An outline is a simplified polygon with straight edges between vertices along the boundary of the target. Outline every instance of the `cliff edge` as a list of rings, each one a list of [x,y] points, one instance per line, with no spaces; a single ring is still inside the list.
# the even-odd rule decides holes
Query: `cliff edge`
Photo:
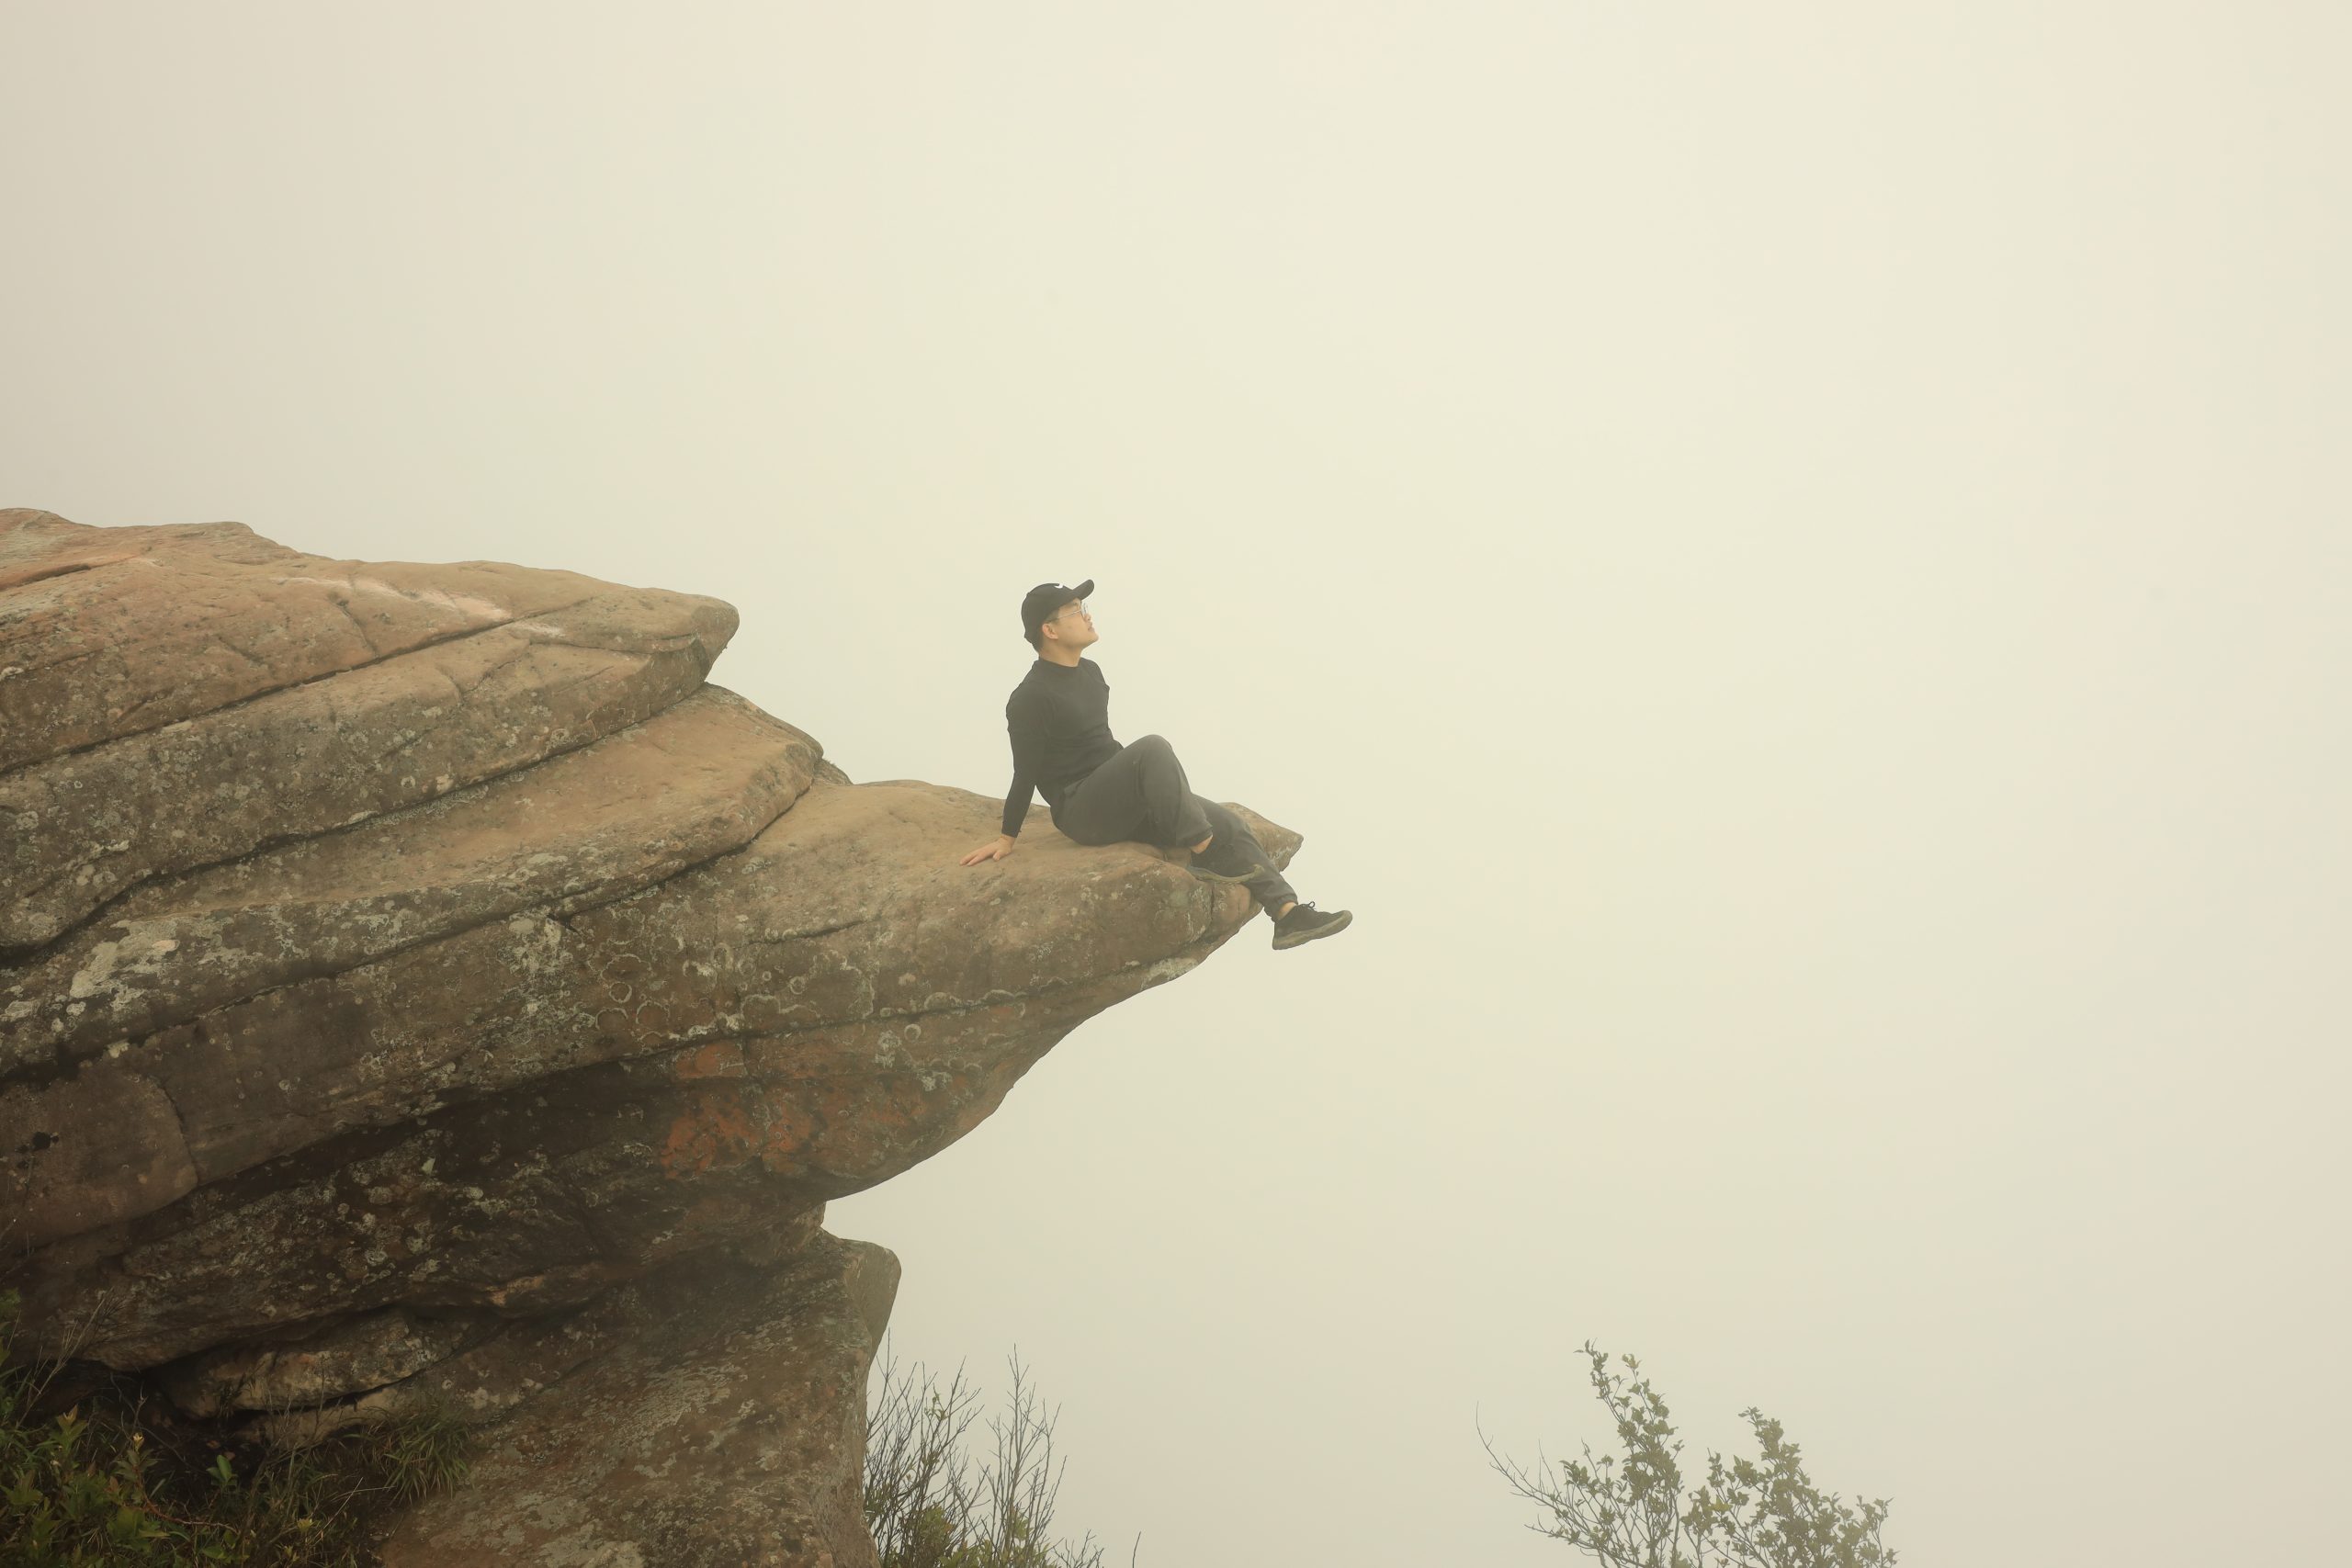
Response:
[[[956,863],[996,824],[997,800],[925,783],[851,784],[812,738],[705,680],[737,624],[719,601],[498,563],[371,564],[309,557],[231,525],[99,529],[19,509],[0,512],[0,1286],[23,1294],[22,1355],[77,1358],[147,1377],[191,1418],[243,1424],[289,1443],[430,1403],[481,1425],[485,1456],[467,1487],[413,1512],[386,1546],[387,1562],[871,1563],[858,1504],[865,1370],[898,1280],[888,1251],[822,1233],[823,1202],[888,1179],[970,1132],[1044,1053],[1087,1017],[1200,963],[1254,912],[1244,889],[1203,884],[1143,845],[1084,848],[1046,831],[1002,863]],[[1298,837],[1250,817],[1269,852],[1286,863]]]

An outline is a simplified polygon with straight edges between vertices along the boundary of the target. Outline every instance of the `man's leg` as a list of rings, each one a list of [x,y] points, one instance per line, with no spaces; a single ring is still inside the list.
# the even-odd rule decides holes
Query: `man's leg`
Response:
[[[1219,803],[1196,797],[1216,838],[1201,858],[1212,870],[1244,876],[1246,885],[1262,908],[1272,917],[1297,900],[1295,892],[1275,866],[1245,821],[1238,815]]]
[[[1189,847],[1210,840],[1193,865],[1239,878],[1275,921],[1274,943],[1277,949],[1295,946],[1344,929],[1352,917],[1346,911],[1321,912],[1296,903],[1295,894],[1242,818],[1227,807],[1193,794],[1181,766],[1164,738],[1145,736],[1102,764],[1071,791],[1053,818],[1057,828],[1078,842],[1097,845],[1136,840],[1165,847]]]
[[[1186,775],[1170,745],[1161,736],[1149,735],[1132,742],[1092,772],[1071,791],[1053,818],[1057,829],[1078,842],[1094,845],[1137,840],[1161,847],[1190,846],[1200,842],[1214,831],[1201,799],[1191,792]]]

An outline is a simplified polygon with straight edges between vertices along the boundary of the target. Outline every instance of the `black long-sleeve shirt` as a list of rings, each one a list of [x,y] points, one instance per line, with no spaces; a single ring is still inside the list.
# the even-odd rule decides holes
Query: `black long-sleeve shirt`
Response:
[[[1086,660],[1067,667],[1040,658],[1008,699],[1006,714],[1015,773],[1004,805],[1001,831],[1017,837],[1035,792],[1043,793],[1050,807],[1057,811],[1068,790],[1122,749],[1106,722],[1109,687],[1098,666]]]

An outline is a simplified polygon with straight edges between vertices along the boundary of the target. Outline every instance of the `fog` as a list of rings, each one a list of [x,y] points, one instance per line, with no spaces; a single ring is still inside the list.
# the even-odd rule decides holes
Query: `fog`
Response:
[[[1356,912],[1346,934],[1277,954],[1260,919],[1198,970],[1083,1025],[967,1140],[829,1218],[902,1258],[893,1350],[1001,1386],[1014,1346],[1060,1414],[1061,1526],[1149,1565],[1572,1564],[1487,1469],[1478,1428],[1522,1459],[1610,1438],[1575,1347],[1637,1352],[1698,1450],[1741,1444],[1745,1405],[1782,1419],[1826,1486],[1894,1500],[1887,1538],[1913,1566],[2321,1562],[2346,1464],[2352,896],[2352,118],[2342,86],[2352,15],[2333,5],[1856,5],[70,6],[0,0],[0,500],[102,525],[238,520],[300,549],[367,558],[516,560],[726,597],[744,625],[712,678],[816,735],[854,779],[921,778],[1001,796],[1023,590],[1089,578],[1118,736],[1170,736],[1200,789],[1301,830],[1300,896]]]

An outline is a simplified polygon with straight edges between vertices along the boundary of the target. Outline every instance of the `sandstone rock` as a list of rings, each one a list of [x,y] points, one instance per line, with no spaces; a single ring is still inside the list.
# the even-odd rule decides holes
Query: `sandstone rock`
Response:
[[[897,1260],[882,1248],[821,1235],[784,1271],[765,1273],[729,1263],[680,1269],[648,1281],[639,1292],[654,1325],[514,1410],[459,1491],[414,1510],[382,1547],[383,1568],[466,1568],[466,1564],[718,1563],[871,1568],[877,1561],[863,1522],[861,1500],[865,1379],[899,1279]]]
[[[639,1280],[605,1290],[576,1309],[506,1322],[460,1352],[412,1377],[350,1400],[266,1416],[254,1424],[254,1430],[286,1446],[303,1447],[341,1430],[433,1412],[475,1427],[493,1423],[515,1405],[551,1386],[571,1370],[636,1337],[662,1320],[674,1293]],[[756,1271],[772,1272],[788,1266],[821,1231],[822,1206],[797,1213],[787,1221],[731,1247],[693,1256],[675,1267],[688,1273],[729,1259]],[[889,1304],[886,1300],[867,1315],[878,1333]]]
[[[0,511],[0,771],[119,737],[139,733],[445,638],[582,604],[612,587],[574,574],[487,563],[433,566],[354,563],[305,555],[258,538],[240,524],[131,529],[88,529],[40,511]]]
[[[285,1346],[242,1346],[197,1357],[175,1366],[163,1380],[175,1404],[187,1415],[209,1417],[227,1410],[270,1411],[320,1405],[395,1383],[450,1357],[470,1338],[480,1337],[480,1322],[470,1318],[429,1319],[396,1308],[366,1314]]]
[[[129,896],[89,926],[0,979],[0,1071],[74,1060],[281,985],[356,966],[427,940],[536,907],[566,908],[620,895],[740,846],[785,809],[814,776],[815,742],[717,688],[707,688],[640,725],[534,767],[352,828],[268,851]]]
[[[1003,863],[957,863],[996,822],[995,798],[910,781],[854,784],[808,736],[702,681],[735,622],[718,602],[494,563],[384,567],[305,557],[233,525],[94,530],[22,510],[0,513],[0,1285],[23,1294],[20,1351],[149,1371],[193,1414],[246,1412],[284,1442],[434,1405],[484,1424],[501,1459],[396,1537],[400,1562],[869,1562],[855,1487],[864,1370],[896,1264],[818,1229],[826,1201],[888,1179],[972,1130],[1040,1056],[1083,1020],[1202,961],[1254,913],[1243,889],[1203,884],[1141,845],[1082,848],[1043,828]],[[1297,838],[1255,822],[1279,863]]]
[[[126,1224],[87,1230],[35,1258],[28,1321],[75,1325],[85,1357],[136,1369],[222,1342],[391,1303],[544,1310],[571,1303],[681,1252],[738,1237],[907,1168],[976,1126],[1036,1059],[1084,1018],[1197,964],[1247,916],[1247,894],[1202,883],[1136,845],[1089,850],[1054,837],[982,868],[956,863],[996,808],[989,798],[927,784],[816,785],[750,846],[644,892],[567,919],[501,923],[357,972],[275,992],[129,1049],[83,1072],[137,1072],[161,1087],[202,1190]],[[81,1216],[103,1201],[86,1185],[31,1185],[33,1202]],[[117,1185],[111,1201],[126,1211],[157,1193],[153,1185]],[[1264,824],[1268,845],[1284,857],[1295,840]],[[62,1134],[40,1157],[62,1164],[74,1141]],[[294,1057],[308,1056],[304,1077],[280,1077]]]
[[[17,1082],[0,1091],[0,1190],[10,1201],[0,1212],[0,1244],[18,1248],[88,1231],[156,1209],[194,1189],[200,1180],[186,1144],[178,1114],[167,1092],[150,1077],[100,1061],[71,1076],[44,1083]]]
[[[384,660],[332,681],[315,681],[0,775],[0,822],[14,822],[20,854],[0,862],[0,949],[47,943],[126,889],[151,878],[233,859],[268,843],[316,835],[472,784],[628,728],[694,692],[734,629],[733,613],[717,601],[651,592],[606,596]]]

